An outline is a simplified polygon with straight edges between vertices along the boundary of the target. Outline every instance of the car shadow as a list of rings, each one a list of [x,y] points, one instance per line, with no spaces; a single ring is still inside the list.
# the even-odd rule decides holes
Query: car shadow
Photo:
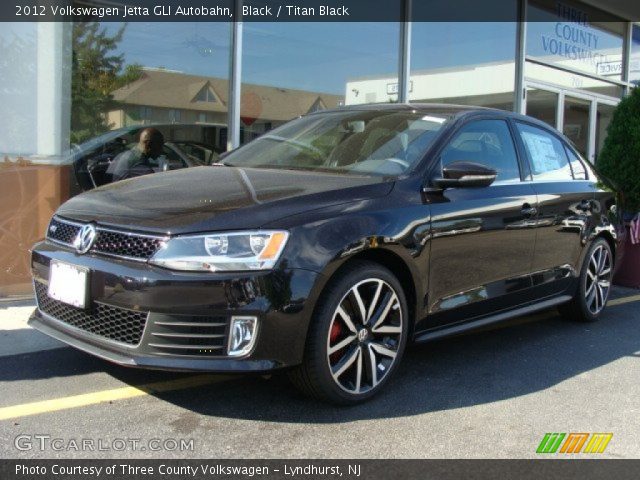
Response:
[[[255,375],[238,377],[220,376],[219,382],[200,387],[154,394],[158,398],[200,415],[262,421],[296,423],[338,423],[377,418],[408,416],[505,400],[550,388],[559,383],[627,356],[638,357],[640,349],[640,334],[637,302],[609,308],[598,323],[582,324],[564,321],[554,310],[518,319],[495,328],[412,347],[407,350],[396,376],[377,397],[362,405],[340,408],[312,400],[298,393],[281,372],[267,378]],[[187,374],[130,369],[111,364],[71,348],[52,350],[0,358],[0,381],[18,382],[44,378],[71,377],[102,371],[120,382],[135,386],[193,375]]]
[[[626,356],[636,356],[640,348],[640,331],[637,327],[638,316],[620,315],[621,307],[607,312],[601,322],[593,324],[577,324],[565,321],[554,312],[519,319],[513,324],[499,328],[411,347],[406,353],[397,375],[378,396],[362,405],[340,408],[311,400],[297,393],[283,375],[275,375],[267,381],[243,378],[190,391],[172,392],[159,396],[165,400],[197,413],[211,416],[275,422],[306,423],[338,423],[377,418],[400,417],[465,407],[504,400],[547,389],[561,382]]]

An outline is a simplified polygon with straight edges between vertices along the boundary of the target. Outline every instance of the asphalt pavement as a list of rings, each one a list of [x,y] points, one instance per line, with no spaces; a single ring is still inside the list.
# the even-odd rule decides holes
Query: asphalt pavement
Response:
[[[533,458],[546,432],[613,433],[611,440],[599,458],[640,458],[640,291],[617,288],[600,323],[580,324],[564,321],[554,310],[514,320],[497,328],[409,348],[396,377],[382,394],[362,406],[339,408],[314,402],[297,393],[282,373],[268,377],[181,374],[138,370],[116,366],[60,344],[25,325],[33,304],[0,303],[0,458],[180,458]]]

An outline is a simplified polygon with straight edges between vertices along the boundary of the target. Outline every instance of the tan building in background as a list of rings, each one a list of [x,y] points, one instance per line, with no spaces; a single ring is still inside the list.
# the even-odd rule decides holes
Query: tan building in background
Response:
[[[121,105],[119,109],[108,112],[107,116],[109,124],[114,128],[143,124],[168,123],[205,124],[226,126],[228,106],[228,80],[220,78],[191,75],[176,71],[148,68],[143,68],[142,78],[113,92],[113,99]],[[243,84],[241,103],[243,114],[241,118],[246,141],[293,118],[315,111],[336,107],[343,103],[343,97],[337,95],[251,84]],[[205,139],[219,146],[226,145],[226,139]]]

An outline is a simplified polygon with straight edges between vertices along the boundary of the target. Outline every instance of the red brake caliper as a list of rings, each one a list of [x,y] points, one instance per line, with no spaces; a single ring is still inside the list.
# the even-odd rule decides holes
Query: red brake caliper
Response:
[[[331,328],[330,333],[330,340],[329,344],[334,345],[343,332],[343,328],[338,321],[334,321]],[[333,353],[330,357],[330,359],[332,362],[336,361],[339,357],[341,351],[338,351]]]

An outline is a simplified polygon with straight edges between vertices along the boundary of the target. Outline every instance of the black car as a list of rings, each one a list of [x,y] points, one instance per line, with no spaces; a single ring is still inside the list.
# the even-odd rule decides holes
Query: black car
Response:
[[[223,157],[223,163],[126,180],[81,194],[62,205],[51,221],[45,239],[33,248],[32,267],[38,307],[29,321],[36,328],[79,349],[123,365],[161,369],[225,372],[265,372],[287,368],[294,383],[314,397],[346,405],[370,398],[390,380],[408,342],[424,342],[557,305],[566,316],[581,321],[596,321],[605,307],[622,231],[617,195],[559,132],[529,117],[491,109],[413,104],[351,107],[311,114],[290,122]]]

